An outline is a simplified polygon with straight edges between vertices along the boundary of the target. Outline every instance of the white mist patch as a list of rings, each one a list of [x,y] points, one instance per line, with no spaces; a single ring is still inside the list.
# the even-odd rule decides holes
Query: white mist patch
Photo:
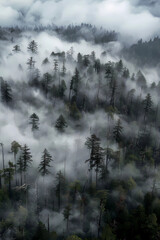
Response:
[[[152,7],[140,6],[138,2],[133,1],[123,0],[104,0],[102,1],[84,0],[79,1],[71,0],[53,1],[49,0],[45,1],[35,0],[24,1],[16,0],[4,1],[6,0],[1,0],[0,5],[0,12],[2,13],[0,17],[0,21],[3,26],[18,24],[19,25],[26,25],[30,26],[37,25],[44,25],[46,26],[50,24],[66,25],[69,24],[79,24],[82,22],[90,23],[97,26],[102,26],[110,30],[115,30],[119,32],[123,35],[132,39],[136,40],[140,38],[147,39],[159,33],[159,25],[160,21],[158,16],[153,14]]]

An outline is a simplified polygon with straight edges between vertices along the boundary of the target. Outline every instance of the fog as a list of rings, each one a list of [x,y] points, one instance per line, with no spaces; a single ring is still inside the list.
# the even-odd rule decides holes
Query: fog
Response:
[[[83,0],[78,3],[73,0],[47,1],[37,0],[26,0],[22,1],[18,0],[8,0],[10,1],[1,0],[0,5],[0,22],[2,26],[6,26],[21,25],[25,26],[44,25],[49,25],[53,24],[62,25],[75,24],[79,24],[83,22],[90,23],[99,27],[103,27],[109,30],[114,30],[121,33],[124,38],[126,37],[133,41],[140,39],[140,38],[147,39],[159,34],[159,23],[160,25],[159,15],[153,13],[158,11],[157,3],[150,5],[148,0],[148,4],[144,3],[143,5],[141,1],[115,0],[104,0],[100,1],[96,0]]]

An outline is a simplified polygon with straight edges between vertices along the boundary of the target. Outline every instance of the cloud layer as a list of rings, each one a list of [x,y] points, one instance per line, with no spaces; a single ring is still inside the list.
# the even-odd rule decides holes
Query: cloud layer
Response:
[[[91,23],[97,26],[102,26],[107,29],[112,30],[119,31],[122,35],[136,39],[142,38],[147,39],[155,35],[159,34],[159,30],[160,22],[157,4],[152,1],[143,1],[135,0],[131,1],[125,0],[83,0],[79,1],[71,0],[61,0],[57,1],[53,0],[23,0],[25,1],[17,0],[0,0],[0,25],[5,26],[16,24],[20,25],[25,24],[23,25],[31,26],[39,24],[45,25],[52,24],[62,25],[73,24],[79,24],[82,22]]]

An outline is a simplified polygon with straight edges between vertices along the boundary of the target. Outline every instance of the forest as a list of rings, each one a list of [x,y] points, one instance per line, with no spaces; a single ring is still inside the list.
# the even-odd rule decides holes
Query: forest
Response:
[[[159,69],[159,55],[160,39],[156,37],[147,41],[140,40],[132,44],[128,45],[121,41],[120,34],[84,23],[80,25],[59,26],[53,25],[45,27],[41,26],[33,28],[26,27],[0,27],[0,34],[0,239],[33,240],[123,240],[156,240],[160,239],[160,113],[159,94],[160,90]]]

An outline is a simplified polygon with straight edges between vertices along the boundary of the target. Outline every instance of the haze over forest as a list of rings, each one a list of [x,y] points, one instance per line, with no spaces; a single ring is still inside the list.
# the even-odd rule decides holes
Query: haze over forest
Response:
[[[160,239],[160,102],[159,98],[160,88],[160,2],[152,0],[80,0],[0,0],[0,240],[62,240],[156,240]]]

